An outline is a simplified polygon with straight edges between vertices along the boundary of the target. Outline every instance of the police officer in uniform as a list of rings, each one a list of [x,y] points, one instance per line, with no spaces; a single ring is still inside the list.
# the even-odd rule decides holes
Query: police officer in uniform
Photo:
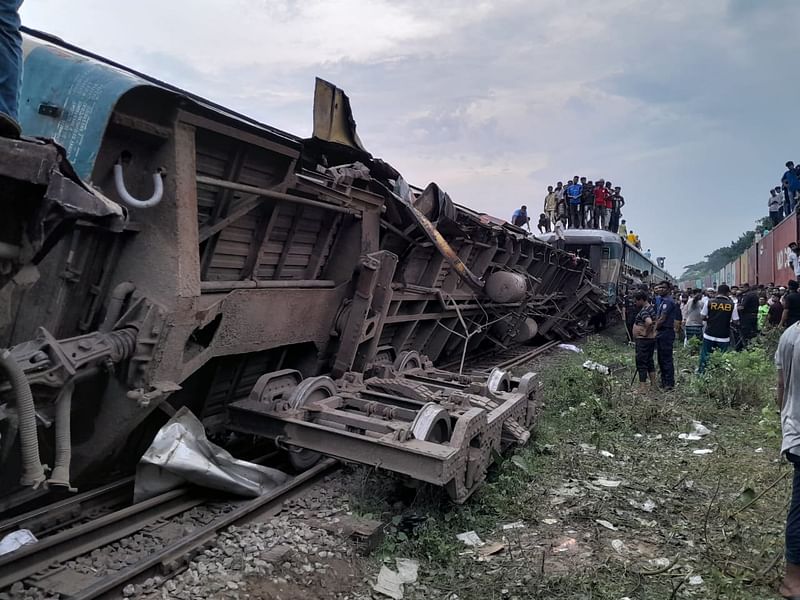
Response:
[[[672,297],[672,285],[667,281],[662,281],[657,285],[655,290],[658,297],[657,302],[656,339],[656,347],[662,388],[666,390],[672,390],[675,384],[673,354],[673,349],[675,338],[675,323],[681,321],[682,317],[679,305]]]

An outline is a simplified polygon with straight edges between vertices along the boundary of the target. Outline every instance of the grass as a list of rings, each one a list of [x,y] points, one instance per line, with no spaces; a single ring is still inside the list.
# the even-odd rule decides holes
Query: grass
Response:
[[[376,557],[413,557],[420,560],[420,584],[408,591],[412,598],[445,598],[651,599],[692,598],[750,599],[773,598],[781,566],[782,534],[791,481],[790,468],[778,459],[779,425],[773,406],[775,375],[771,362],[775,340],[771,338],[745,354],[713,355],[705,376],[694,375],[698,360],[696,349],[676,348],[677,383],[674,392],[637,393],[631,385],[634,353],[618,336],[605,335],[588,338],[580,355],[558,349],[535,366],[543,384],[544,411],[532,442],[498,464],[487,482],[463,507],[448,503],[440,491],[424,486],[409,497],[392,496],[391,480],[367,471],[351,502],[356,511],[391,518],[387,539]],[[474,530],[485,540],[505,544],[500,554],[481,561],[455,537],[457,533]],[[712,430],[700,441],[681,441],[677,434],[691,431],[696,419]],[[612,368],[610,377],[581,367],[587,358]],[[525,527],[503,530],[501,525],[521,521]],[[695,455],[693,449],[712,448],[711,454]],[[618,487],[604,487],[602,479],[620,482]],[[416,517],[425,518],[423,525],[412,527]]]

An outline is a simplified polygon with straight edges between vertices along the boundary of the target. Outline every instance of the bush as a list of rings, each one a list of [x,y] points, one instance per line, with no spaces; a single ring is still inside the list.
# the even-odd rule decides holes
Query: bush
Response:
[[[760,407],[771,400],[776,372],[772,361],[760,347],[738,352],[714,352],[709,358],[705,374],[697,376],[692,383],[695,392],[715,401],[720,405],[735,406],[747,405]]]

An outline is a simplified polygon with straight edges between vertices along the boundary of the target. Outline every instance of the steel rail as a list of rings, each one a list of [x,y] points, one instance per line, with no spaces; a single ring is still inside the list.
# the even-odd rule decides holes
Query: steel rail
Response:
[[[149,555],[146,559],[102,579],[80,592],[70,595],[70,600],[91,600],[123,586],[130,580],[159,565],[170,565],[201,547],[214,538],[222,529],[254,518],[274,508],[286,500],[289,495],[311,486],[339,464],[335,459],[326,459],[268,493],[243,503],[239,507],[183,538]]]
[[[560,343],[560,340],[554,340],[525,353],[496,364],[496,368],[505,369],[522,364],[548,351]]]

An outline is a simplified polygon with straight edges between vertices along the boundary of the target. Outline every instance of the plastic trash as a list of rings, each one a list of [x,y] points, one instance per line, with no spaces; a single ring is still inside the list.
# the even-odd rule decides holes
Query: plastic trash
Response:
[[[588,360],[583,363],[583,368],[596,371],[606,375],[610,374],[610,369],[606,366],[591,360]]]
[[[583,353],[582,349],[581,349],[576,346],[572,344],[561,343],[556,347],[563,349],[573,352],[578,353]]]
[[[462,533],[456,535],[457,539],[463,542],[465,545],[473,547],[479,547],[484,545],[484,542],[480,538],[475,531],[470,531]]]
[[[25,545],[35,544],[39,541],[29,529],[21,529],[12,532],[3,537],[0,541],[0,555],[4,555],[15,551]]]

